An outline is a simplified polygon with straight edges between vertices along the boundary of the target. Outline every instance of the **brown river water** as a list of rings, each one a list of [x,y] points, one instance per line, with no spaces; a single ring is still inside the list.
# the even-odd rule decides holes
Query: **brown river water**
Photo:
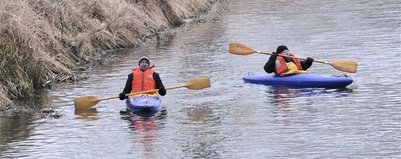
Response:
[[[60,118],[44,118],[23,114],[16,114],[8,118],[0,118],[0,158],[186,158],[251,158],[255,159],[276,158],[401,158],[401,69],[401,0],[383,0],[379,1],[359,0],[352,1],[340,0],[250,0],[244,1],[232,0],[220,18],[216,21],[178,29],[173,34],[171,40],[158,46],[150,46],[130,51],[123,62],[102,67],[92,72],[87,80],[80,81],[74,84],[59,84],[52,89],[45,105],[50,105],[60,113]],[[261,51],[274,51],[278,45],[286,44],[292,52],[301,57],[312,57],[318,60],[330,61],[340,59],[347,59],[355,61],[359,64],[357,74],[346,73],[356,81],[345,89],[298,89],[280,88],[244,83],[241,77],[249,73],[264,74],[263,67],[269,56],[257,54],[243,56],[228,54],[227,49],[229,42],[244,42]],[[213,87],[201,90],[177,89],[168,91],[166,96],[161,97],[165,112],[161,117],[144,120],[134,120],[118,112],[125,108],[125,102],[116,99],[99,102],[94,110],[86,111],[76,111],[72,101],[80,96],[94,95],[98,97],[107,97],[116,96],[122,91],[127,75],[142,54],[148,54],[151,58],[151,63],[157,66],[153,69],[160,74],[165,86],[171,86],[184,83],[191,78],[199,76],[209,76]],[[308,72],[331,75],[345,74],[325,64],[314,63]],[[139,127],[137,122],[142,122]]]

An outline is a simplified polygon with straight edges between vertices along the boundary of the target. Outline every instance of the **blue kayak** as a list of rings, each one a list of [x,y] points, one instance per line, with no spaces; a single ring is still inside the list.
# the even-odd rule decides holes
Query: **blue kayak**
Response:
[[[140,113],[144,113],[153,114],[159,112],[161,109],[161,100],[158,95],[152,95],[140,94],[142,95],[137,95],[131,98],[128,98],[126,101],[126,107],[128,112],[136,114]]]
[[[244,81],[249,83],[260,84],[275,86],[282,86],[294,88],[338,88],[345,87],[353,82],[353,79],[348,76],[344,75],[345,76],[336,76],[324,75],[309,73],[305,73],[303,74],[299,74],[287,76],[283,76],[269,75],[268,74],[262,75],[248,75],[243,77]]]

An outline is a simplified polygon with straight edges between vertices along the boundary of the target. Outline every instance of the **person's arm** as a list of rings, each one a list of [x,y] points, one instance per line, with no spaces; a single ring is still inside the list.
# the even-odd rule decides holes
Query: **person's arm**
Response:
[[[154,81],[155,79],[156,89],[158,89],[158,93],[162,96],[166,95],[167,92],[158,73],[154,72],[153,75]]]
[[[275,61],[277,57],[277,54],[272,54],[274,55],[271,55],[269,59],[264,66],[264,70],[268,73],[273,73],[275,70]]]
[[[131,72],[128,76],[125,86],[122,93],[119,94],[119,96],[120,100],[124,100],[125,99],[129,97],[125,95],[131,93],[132,87],[133,74]]]
[[[304,61],[301,61],[301,63],[303,70],[307,70],[309,67],[310,69],[310,67],[312,64],[314,60],[313,58],[307,57],[308,58]]]
[[[132,87],[133,74],[131,72],[128,76],[125,86],[123,90],[123,93],[127,94],[131,93]]]

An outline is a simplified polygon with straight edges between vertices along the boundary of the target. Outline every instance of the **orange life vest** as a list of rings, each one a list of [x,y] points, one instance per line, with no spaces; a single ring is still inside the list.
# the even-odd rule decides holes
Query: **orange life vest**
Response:
[[[275,73],[276,75],[280,75],[281,74],[289,71],[289,69],[284,58],[281,56],[277,56],[275,63]],[[289,53],[289,57],[290,56],[292,60],[295,64],[298,69],[299,70],[303,70],[300,60],[295,57],[292,53]]]
[[[132,88],[131,93],[143,91],[152,90],[156,88],[155,80],[153,79],[153,75],[154,71],[152,69],[148,69],[144,71],[141,71],[139,67],[133,69],[133,73]]]

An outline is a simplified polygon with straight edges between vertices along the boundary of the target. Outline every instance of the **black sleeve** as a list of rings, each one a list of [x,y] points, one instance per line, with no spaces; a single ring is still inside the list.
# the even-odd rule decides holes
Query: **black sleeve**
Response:
[[[275,62],[277,55],[271,55],[269,59],[264,66],[264,70],[268,73],[273,73],[275,70]]]
[[[131,93],[132,87],[133,74],[131,72],[128,76],[125,86],[123,90],[124,95],[125,94],[127,94]]]
[[[312,64],[314,60],[313,58],[308,57],[306,60],[302,61],[301,62],[301,63],[303,70],[307,70]]]
[[[158,91],[158,93],[162,96],[166,95],[167,92],[158,73],[154,72],[153,75],[154,81],[155,79],[156,89],[160,89]]]

